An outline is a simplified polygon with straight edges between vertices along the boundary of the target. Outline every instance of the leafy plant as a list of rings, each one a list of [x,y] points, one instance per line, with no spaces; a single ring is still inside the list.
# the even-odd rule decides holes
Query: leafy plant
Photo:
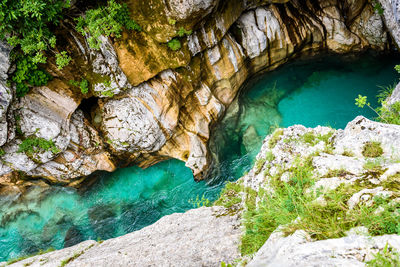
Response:
[[[379,15],[383,15],[384,11],[384,10],[381,4],[377,1],[373,1],[373,5],[374,11],[376,11]]]
[[[369,103],[367,104],[367,96],[358,95],[358,96],[355,100],[355,105],[361,108],[363,108],[366,104],[369,106]]]
[[[188,202],[193,205],[194,208],[205,207],[210,207],[212,204],[212,202],[203,195],[202,196],[200,199],[198,195],[197,194],[196,199],[192,200],[194,199],[189,200]]]
[[[48,73],[43,70],[39,69],[38,65],[33,62],[32,58],[29,56],[27,57],[18,57],[16,65],[16,69],[11,79],[16,85],[16,93],[17,97],[22,97],[26,95],[29,91],[29,86],[42,86],[47,84],[51,77]]]
[[[179,37],[185,37],[183,36],[188,35],[192,34],[192,30],[186,30],[185,28],[181,27],[180,27],[177,34],[178,34]]]
[[[43,55],[43,51],[49,48],[54,48],[56,43],[56,36],[50,31],[50,26],[57,25],[62,18],[62,11],[70,6],[70,0],[33,0],[29,1],[21,0],[3,0],[0,4],[0,39],[6,39],[10,45],[14,47],[19,46],[25,55],[31,55],[34,64],[43,63],[47,60]]]
[[[171,39],[173,40],[170,40],[167,44],[170,49],[174,51],[176,51],[180,49],[181,47],[181,43],[179,39],[175,38]]]
[[[141,31],[141,27],[132,19],[130,18],[127,4],[120,4],[113,0],[109,0],[106,6],[102,6],[95,9],[88,10],[84,17],[78,17],[76,29],[84,36],[88,37],[89,46],[94,49],[99,49],[101,44],[100,36],[102,35],[107,37],[112,36],[119,38],[123,29]]]
[[[100,93],[104,96],[109,97],[113,97],[114,95],[114,93],[112,89],[108,89],[110,90],[103,91]]]
[[[57,53],[56,56],[56,63],[59,70],[63,69],[66,65],[67,66],[72,59],[67,53],[66,51],[62,51],[61,53]]]
[[[176,20],[174,19],[168,18],[168,23],[171,25],[175,25],[176,24]]]
[[[87,94],[89,91],[89,83],[86,79],[82,79],[80,82],[72,80],[70,82],[71,85],[77,87],[79,87],[81,91],[82,94]]]
[[[385,267],[400,266],[400,255],[398,252],[394,251],[389,247],[387,242],[383,251],[379,251],[376,255],[375,253],[374,259],[371,260],[367,262],[367,266],[374,267]]]
[[[16,93],[17,97],[21,97],[27,94],[29,90],[29,85],[34,86],[38,86],[45,85],[50,78],[48,74],[38,68],[38,63],[46,63],[47,58],[45,57],[44,52],[55,48],[56,42],[56,38],[50,29],[55,26],[58,25],[63,16],[63,11],[70,6],[70,0],[32,0],[28,1],[22,0],[4,0],[0,2],[0,40],[6,40],[12,47],[16,48],[16,55],[13,59],[17,64],[17,69],[10,79],[16,83]],[[67,63],[64,60],[63,64]]]
[[[389,119],[392,117],[393,117],[392,111],[389,106],[389,108],[384,106],[384,105],[380,108],[376,109],[372,108],[372,106],[367,101],[367,96],[363,96],[359,95],[358,96],[355,100],[355,105],[361,108],[364,108],[365,104],[367,106],[378,115],[379,120],[384,122],[387,123],[392,123],[394,122]]]
[[[55,154],[61,151],[56,147],[56,146],[52,140],[47,140],[43,138],[34,136],[31,136],[22,141],[23,142],[19,145],[19,149],[16,151],[19,153],[25,153],[29,154],[38,153],[49,151],[50,151]]]

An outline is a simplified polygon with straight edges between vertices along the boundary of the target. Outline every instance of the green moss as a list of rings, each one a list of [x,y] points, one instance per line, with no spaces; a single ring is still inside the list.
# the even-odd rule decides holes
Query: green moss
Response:
[[[328,173],[324,176],[325,178],[336,177],[345,177],[346,175],[350,175],[351,173],[343,169],[332,169],[334,170],[329,170]]]
[[[255,165],[255,173],[258,174],[260,172],[264,165],[266,161],[266,159],[265,158],[261,158],[256,161],[254,167]]]
[[[79,253],[77,252],[72,256],[62,261],[61,262],[59,267],[62,267],[66,265],[76,259],[83,254],[89,249],[95,245],[93,244],[91,245],[84,250],[80,251]]]
[[[382,155],[383,154],[383,150],[380,142],[379,142],[370,141],[365,143],[363,148],[362,155],[365,157],[378,157]]]
[[[275,155],[270,151],[268,151],[267,150],[265,159],[270,162],[274,160],[275,159]]]
[[[269,147],[271,148],[275,147],[275,146],[279,141],[284,132],[283,129],[276,129],[272,135],[268,143]]]
[[[354,153],[351,151],[345,149],[343,153],[341,154],[344,156],[350,157],[354,157]]]
[[[314,136],[313,132],[309,132],[305,133],[302,137],[303,142],[304,142],[313,146],[317,143],[316,141],[317,139],[315,135]]]

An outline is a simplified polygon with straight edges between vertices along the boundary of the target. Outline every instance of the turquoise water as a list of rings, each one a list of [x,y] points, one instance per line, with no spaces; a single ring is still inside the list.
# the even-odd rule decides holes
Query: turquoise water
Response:
[[[310,127],[318,125],[327,125],[337,128],[344,128],[346,123],[359,114],[372,118],[375,114],[367,109],[359,109],[353,103],[358,94],[367,95],[371,104],[377,105],[375,97],[379,89],[377,86],[392,84],[399,79],[392,67],[399,62],[399,57],[377,57],[367,54],[356,60],[351,57],[326,56],[289,63],[275,71],[255,77],[245,86],[237,104],[230,107],[227,116],[214,131],[211,148],[215,155],[215,165],[208,181],[194,182],[191,171],[185,167],[183,162],[172,160],[160,163],[145,170],[135,167],[121,169],[111,174],[105,174],[87,191],[83,193],[73,189],[55,187],[49,190],[34,187],[22,198],[0,198],[0,261],[19,256],[34,253],[41,249],[52,247],[57,249],[89,239],[106,239],[122,235],[142,228],[153,223],[163,216],[176,212],[183,212],[193,207],[195,198],[203,196],[211,200],[216,199],[224,183],[235,180],[250,168],[264,137],[277,125],[286,127],[295,124],[303,124]]]

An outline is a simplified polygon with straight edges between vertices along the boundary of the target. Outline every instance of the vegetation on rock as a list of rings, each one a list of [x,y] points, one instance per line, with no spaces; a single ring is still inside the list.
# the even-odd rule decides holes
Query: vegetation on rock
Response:
[[[43,152],[50,151],[53,153],[57,153],[60,152],[60,151],[52,140],[47,140],[43,138],[34,136],[30,136],[22,141],[22,142],[19,146],[18,153],[26,153],[30,154]]]
[[[364,157],[373,157],[375,158],[380,156],[383,154],[383,150],[380,143],[378,142],[368,142],[364,145],[362,153]]]
[[[170,40],[167,44],[170,49],[174,51],[176,51],[180,49],[181,47],[181,43],[179,39],[175,38],[171,39],[173,40]]]
[[[87,94],[89,91],[89,83],[86,79],[82,79],[80,82],[72,80],[70,82],[71,85],[76,87],[80,88],[81,93],[83,94]]]
[[[49,75],[39,68],[37,64],[46,63],[45,51],[54,51],[56,44],[56,39],[55,34],[51,31],[51,27],[59,25],[60,21],[63,16],[63,10],[70,7],[70,1],[58,0],[36,0],[32,1],[16,0],[5,0],[0,3],[0,40],[7,40],[12,47],[16,48],[14,58],[17,63],[17,69],[10,79],[16,84],[16,91],[17,97],[23,97],[29,90],[29,86],[38,86],[45,85],[50,78]],[[59,69],[68,64],[68,58],[65,51],[57,54],[59,59],[57,62]]]
[[[306,131],[302,134],[287,137],[281,129],[271,134],[268,141],[272,143],[274,148],[279,143],[279,148],[285,150],[277,153],[292,153],[290,147],[305,145],[306,151],[323,141],[325,147],[321,147],[307,156],[296,156],[288,166],[276,165],[275,156],[272,151],[266,150],[264,157],[260,151],[259,157],[254,166],[251,175],[259,177],[259,173],[263,170],[264,179],[257,191],[244,186],[243,180],[246,176],[237,182],[227,184],[220,197],[214,204],[225,206],[229,213],[243,211],[242,215],[244,230],[241,240],[240,248],[242,255],[250,255],[258,251],[274,231],[282,232],[286,235],[290,235],[299,230],[305,230],[313,240],[320,240],[343,237],[352,228],[362,226],[367,228],[369,235],[400,234],[400,202],[394,200],[400,196],[400,189],[398,185],[399,174],[392,175],[380,184],[381,188],[376,195],[372,195],[369,202],[354,202],[355,196],[364,189],[369,190],[376,188],[368,179],[381,176],[385,171],[381,165],[385,160],[377,160],[372,169],[366,168],[360,179],[353,183],[344,182],[332,189],[326,189],[316,186],[321,179],[345,179],[347,175],[354,176],[347,169],[330,170],[321,176],[314,165],[314,159],[326,150],[333,151],[331,140],[333,131],[326,134],[315,132]],[[368,157],[379,157],[384,154],[379,142],[367,142],[364,147],[363,156]],[[370,262],[372,267],[374,262],[381,262],[380,253],[375,260]]]
[[[121,37],[121,33],[124,28],[131,30],[141,31],[141,27],[132,19],[130,17],[128,8],[126,4],[120,4],[113,0],[109,0],[106,6],[101,6],[95,9],[88,10],[84,16],[78,18],[76,29],[84,36],[88,37],[89,46],[94,49],[100,49],[101,42],[100,37],[102,35],[106,37],[110,36],[115,37]]]

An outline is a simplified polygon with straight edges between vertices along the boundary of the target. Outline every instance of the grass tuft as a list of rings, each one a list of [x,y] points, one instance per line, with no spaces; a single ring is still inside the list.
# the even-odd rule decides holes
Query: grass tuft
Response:
[[[383,150],[380,142],[379,142],[370,141],[365,143],[363,148],[362,155],[365,157],[378,157],[382,155],[383,154]]]

